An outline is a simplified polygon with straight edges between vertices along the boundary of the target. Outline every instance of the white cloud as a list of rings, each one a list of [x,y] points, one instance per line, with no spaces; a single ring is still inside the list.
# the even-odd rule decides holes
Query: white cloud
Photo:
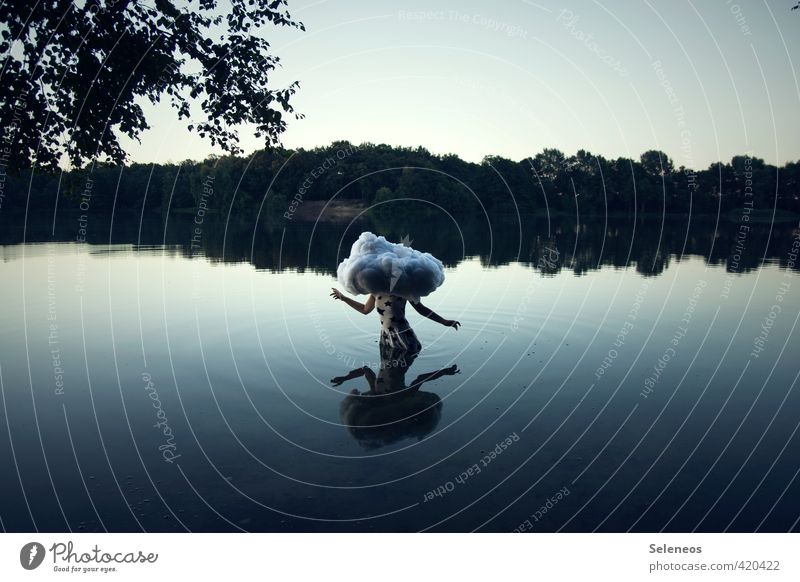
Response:
[[[409,246],[389,242],[382,236],[377,236],[370,232],[363,232],[353,244],[350,256],[341,262],[337,270],[337,280],[352,294],[388,293],[416,300],[431,293],[444,282],[444,268],[442,262],[430,254],[417,251]]]

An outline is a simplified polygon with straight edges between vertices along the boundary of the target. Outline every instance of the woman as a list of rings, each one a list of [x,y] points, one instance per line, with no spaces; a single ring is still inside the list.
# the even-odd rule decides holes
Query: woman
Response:
[[[342,300],[357,311],[367,314],[376,309],[380,317],[382,328],[380,338],[381,349],[389,348],[412,354],[419,352],[422,346],[419,341],[405,316],[406,298],[386,293],[370,294],[365,303],[361,303],[343,294],[333,287],[330,295],[336,300]],[[458,321],[444,319],[420,302],[411,300],[411,304],[414,309],[423,316],[442,325],[458,329],[460,325]]]

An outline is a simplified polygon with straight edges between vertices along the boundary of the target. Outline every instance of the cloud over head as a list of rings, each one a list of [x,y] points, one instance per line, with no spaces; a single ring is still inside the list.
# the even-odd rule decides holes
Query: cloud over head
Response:
[[[431,293],[444,282],[444,268],[442,262],[430,254],[420,252],[408,246],[389,242],[382,236],[377,236],[370,232],[363,232],[352,246],[350,256],[341,262],[337,270],[337,280],[350,293],[355,294],[386,293],[416,300]]]

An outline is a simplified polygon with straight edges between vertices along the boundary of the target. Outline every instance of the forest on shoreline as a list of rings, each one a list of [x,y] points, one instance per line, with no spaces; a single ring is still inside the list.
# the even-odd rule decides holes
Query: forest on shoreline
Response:
[[[582,150],[569,156],[553,148],[519,161],[489,155],[480,163],[467,162],[454,155],[435,155],[425,149],[366,143],[357,145],[341,140],[326,147],[293,150],[280,148],[260,150],[249,156],[213,156],[201,161],[185,161],[181,163],[116,165],[99,162],[66,172],[6,174],[0,194],[0,211],[73,211],[105,214],[122,211],[149,212],[202,212],[279,221],[292,220],[305,202],[330,200],[390,214],[398,209],[394,202],[402,201],[405,212],[461,214],[474,212],[501,213],[563,213],[585,215],[608,214],[622,216],[671,214],[680,215],[721,215],[771,218],[774,209],[780,215],[800,215],[800,162],[791,162],[778,169],[756,157],[736,156],[728,163],[715,163],[702,171],[678,166],[664,153],[652,149],[636,159],[610,159]]]

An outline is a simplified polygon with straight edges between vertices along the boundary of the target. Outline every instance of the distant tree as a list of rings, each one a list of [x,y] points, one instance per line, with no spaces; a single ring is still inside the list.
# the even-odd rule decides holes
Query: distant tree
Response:
[[[672,173],[674,169],[672,160],[663,152],[656,150],[649,150],[640,155],[640,162],[644,171],[648,176],[661,178]]]
[[[649,150],[640,155],[641,178],[637,182],[638,187],[637,196],[640,212],[651,211],[665,211],[664,205],[668,194],[667,189],[671,190],[674,168],[672,160],[663,152],[656,150]]]
[[[566,159],[564,154],[560,150],[552,148],[545,148],[542,153],[536,155],[533,161],[538,173],[542,179],[550,180],[555,183],[558,176],[564,168]]]
[[[390,188],[384,186],[378,189],[375,196],[375,202],[378,203],[386,202],[394,199],[394,195]]]
[[[228,152],[239,153],[237,125],[254,124],[256,135],[273,144],[286,126],[283,113],[294,113],[289,99],[296,92],[297,82],[282,89],[271,89],[270,75],[279,63],[268,42],[256,33],[265,24],[305,28],[285,11],[286,0],[189,0],[180,9],[168,0],[84,0],[48,0],[42,1],[8,0],[1,5],[0,50],[4,56],[0,70],[0,139],[13,150],[4,164],[12,168],[56,166],[64,154],[76,166],[91,158],[122,162],[126,157],[116,133],[136,139],[149,127],[140,103],[143,97],[154,104],[166,97],[181,118],[191,118],[190,128]],[[199,108],[189,110],[194,101],[199,101]]]

